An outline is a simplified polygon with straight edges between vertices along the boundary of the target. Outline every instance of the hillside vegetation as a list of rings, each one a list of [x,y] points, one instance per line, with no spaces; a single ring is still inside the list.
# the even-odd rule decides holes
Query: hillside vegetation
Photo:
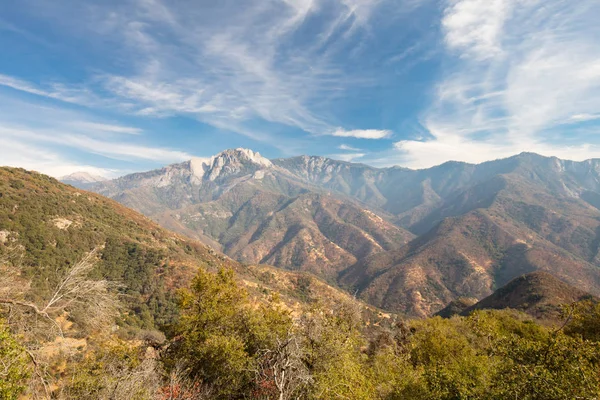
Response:
[[[241,265],[200,244],[164,230],[146,218],[110,200],[62,184],[41,174],[3,167],[0,171],[1,271],[0,294],[0,398],[81,399],[382,399],[596,399],[600,394],[600,306],[589,300],[567,305],[555,317],[563,323],[550,329],[516,310],[475,310],[470,315],[407,321],[363,304],[310,275],[289,272],[262,265]]]
[[[240,283],[248,288],[255,297],[262,298],[276,290],[291,309],[299,308],[302,303],[313,301],[334,302],[341,299],[350,300],[350,296],[306,274],[281,271],[265,265],[246,265],[240,264],[198,242],[165,230],[144,216],[107,198],[62,184],[54,179],[38,173],[12,168],[0,168],[0,260],[3,266],[17,272],[20,278],[28,282],[30,300],[36,301],[49,296],[72,266],[94,250],[96,259],[89,278],[111,282],[119,285],[119,294],[128,311],[121,323],[126,329],[167,329],[177,313],[175,291],[188,285],[198,269],[202,268],[216,272],[220,268],[230,268],[237,272]],[[374,316],[379,312],[366,306]]]
[[[143,329],[161,328],[170,324],[175,313],[174,289],[182,286],[191,278],[198,267],[227,263],[226,259],[212,254],[203,246],[161,229],[148,219],[108,199],[64,185],[44,175],[17,169],[1,168],[0,173],[0,256],[5,266],[17,269],[21,278],[30,281],[29,300],[36,301],[47,297],[74,264],[92,250],[97,249],[98,261],[90,275],[93,279],[103,279],[121,284],[120,294],[129,311],[121,323]]]

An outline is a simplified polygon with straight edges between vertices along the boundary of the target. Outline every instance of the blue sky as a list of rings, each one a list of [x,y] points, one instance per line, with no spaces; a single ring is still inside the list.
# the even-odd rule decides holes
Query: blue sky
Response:
[[[579,160],[600,156],[600,3],[596,0],[259,0],[184,1],[150,0],[3,0],[0,9],[0,165],[20,166],[59,176],[76,171],[86,171],[110,177],[198,157],[208,157],[226,148],[247,147],[271,158],[310,154],[382,166],[428,167],[449,160],[479,162],[527,151]]]

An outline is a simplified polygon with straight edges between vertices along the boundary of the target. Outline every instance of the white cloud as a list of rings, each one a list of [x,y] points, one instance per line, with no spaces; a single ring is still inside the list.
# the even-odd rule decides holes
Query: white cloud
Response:
[[[353,162],[365,156],[365,154],[363,153],[349,153],[347,154],[332,154],[327,156],[327,157],[332,159],[339,160],[347,162]]]
[[[365,129],[349,130],[345,130],[342,128],[338,128],[328,133],[329,135],[339,137],[350,137],[362,139],[382,139],[390,137],[392,135],[392,131],[388,130]]]
[[[49,83],[45,89],[28,82],[6,75],[0,74],[0,86],[8,87],[16,90],[65,102],[70,103],[90,106],[100,104],[101,101],[87,88],[74,86],[69,86],[58,83]]]
[[[445,31],[445,40],[448,47],[462,52],[466,56],[472,56],[481,59],[497,56],[502,53],[503,26],[514,3],[520,0],[451,0],[445,10],[442,25]]]
[[[151,80],[133,79],[128,79],[123,77],[111,76],[106,78],[105,84],[107,88],[119,97],[135,100],[141,103],[142,107],[138,112],[143,115],[155,115],[178,113],[208,113],[216,111],[216,107],[203,101],[203,90],[200,86],[199,82],[189,79],[183,79],[169,83],[157,82]]]
[[[144,116],[187,115],[221,129],[227,129],[267,142],[274,142],[272,136],[253,126],[256,120],[301,129],[312,134],[322,134],[334,129],[332,114],[327,108],[329,100],[365,80],[348,72],[340,55],[347,58],[347,44],[360,37],[369,37],[369,21],[380,5],[390,0],[269,0],[232,5],[227,2],[219,2],[210,7],[157,0],[134,0],[122,3],[116,10],[113,6],[78,7],[79,19],[72,20],[57,17],[63,7],[72,7],[58,0],[52,8],[40,3],[37,11],[60,21],[62,29],[69,34],[93,41],[99,38],[114,45],[111,49],[125,73],[98,73],[85,88],[54,84],[36,85],[9,77],[0,77],[0,84],[30,93],[79,104],[97,105],[101,102],[93,93],[101,93],[104,101],[101,105]],[[298,31],[305,31],[309,23],[312,41],[298,43]],[[416,1],[406,1],[407,7]]]
[[[13,89],[22,91],[34,94],[49,97],[53,97],[50,93],[37,88],[36,88],[27,82],[6,75],[0,74],[0,85],[12,88]]]
[[[87,136],[71,132],[57,131],[49,129],[38,129],[34,131],[27,128],[4,126],[0,126],[0,137],[2,140],[9,139],[16,143],[16,141],[23,144],[32,143],[39,145],[43,143],[48,143],[106,157],[125,161],[133,159],[147,160],[165,163],[177,162],[191,159],[194,157],[186,152],[162,148],[141,145],[120,141],[100,140]]]
[[[399,164],[411,168],[427,168],[444,163],[449,160],[461,161],[471,163],[479,163],[491,160],[510,157],[521,152],[533,152],[547,156],[553,156],[563,159],[581,161],[593,158],[600,158],[600,145],[594,145],[586,144],[570,146],[536,143],[517,145],[505,145],[499,142],[455,141],[435,141],[431,143],[406,141],[395,143],[395,152],[383,156],[376,160],[368,160],[375,165],[390,166]]]
[[[540,1],[536,0],[448,0],[442,23],[446,46],[452,60],[437,88],[435,101],[423,114],[422,123],[429,133],[427,140],[408,140],[396,143],[395,150],[383,162],[422,167],[429,166],[451,159],[475,162],[507,156],[523,151],[529,151],[572,159],[599,157],[598,140],[574,128],[575,124],[586,121],[594,125],[600,108],[600,42],[595,38],[600,37],[600,27],[595,16],[600,15],[600,3],[594,0],[582,0],[575,5],[559,0]]]
[[[361,151],[361,149],[353,147],[349,145],[344,144],[340,144],[342,145],[338,146],[338,149],[348,151]]]
[[[96,175],[104,176],[109,178],[117,176],[119,172],[113,169],[105,168],[100,168],[93,166],[74,162],[55,152],[45,147],[39,147],[33,144],[29,140],[24,142],[17,139],[2,137],[2,154],[0,157],[0,165],[7,166],[15,166],[44,173],[57,178],[78,171],[87,172]]]
[[[571,121],[578,122],[592,121],[600,119],[600,114],[589,114],[586,113],[582,114],[576,114],[571,116],[570,119]]]
[[[142,129],[132,126],[107,122],[86,112],[67,107],[48,106],[43,103],[32,102],[22,99],[15,99],[4,93],[0,94],[0,164],[18,166],[33,169],[56,176],[62,176],[69,172],[82,171],[96,173],[108,171],[112,177],[121,171],[106,166],[115,165],[114,161],[89,156],[97,153],[108,159],[127,161],[116,165],[131,163],[139,163],[146,165],[153,162],[159,165],[188,159],[193,156],[183,151],[146,145],[148,138],[141,135]],[[99,166],[95,167],[76,160],[83,160],[93,159]],[[31,154],[26,153],[27,146],[31,148]]]
[[[84,121],[77,121],[70,124],[76,128],[81,128],[85,130],[106,132],[115,133],[121,133],[135,135],[141,134],[143,132],[141,129],[133,127],[117,125],[101,123]]]
[[[517,143],[504,140],[501,136],[482,140],[471,140],[463,136],[451,134],[434,130],[435,140],[423,141],[407,140],[395,142],[392,150],[366,157],[363,162],[376,166],[385,167],[400,165],[410,168],[427,168],[438,165],[450,160],[461,161],[471,163],[479,163],[491,160],[506,158],[524,152],[534,152],[546,156],[553,156],[569,160],[581,161],[593,158],[600,158],[600,145],[586,144],[573,145],[544,143],[533,140],[523,140]]]
[[[60,142],[72,147],[92,153],[108,157],[127,161],[133,158],[155,161],[163,163],[170,163],[184,161],[194,157],[186,152],[163,148],[144,146],[121,142],[102,141],[81,135],[67,134],[59,137]]]

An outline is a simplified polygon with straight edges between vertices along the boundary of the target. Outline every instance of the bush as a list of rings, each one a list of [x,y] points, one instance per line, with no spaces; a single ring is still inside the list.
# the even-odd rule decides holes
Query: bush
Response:
[[[181,319],[177,329],[177,339],[170,348],[166,361],[171,368],[183,362],[186,374],[192,379],[202,382],[214,389],[214,398],[237,398],[254,389],[254,371],[258,368],[259,356],[263,350],[272,348],[277,344],[277,339],[285,337],[291,326],[291,319],[288,313],[283,311],[275,304],[263,305],[256,308],[248,298],[244,290],[240,289],[235,282],[232,270],[222,269],[215,274],[200,270],[194,279],[190,289],[181,292]]]
[[[98,349],[85,356],[81,362],[71,364],[69,373],[70,378],[62,389],[62,399],[87,399],[91,400],[114,399],[147,400],[154,399],[160,384],[160,370],[155,360],[145,354],[142,348],[136,348],[125,342],[118,342],[114,343],[101,343]]]

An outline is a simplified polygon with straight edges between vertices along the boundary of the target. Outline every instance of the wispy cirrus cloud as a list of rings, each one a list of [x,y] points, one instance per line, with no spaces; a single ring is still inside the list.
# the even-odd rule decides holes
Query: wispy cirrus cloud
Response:
[[[13,43],[23,40],[40,44],[29,48],[41,63],[34,68],[20,68],[19,63],[28,63],[31,59],[17,55],[18,60],[0,73],[0,95],[44,106],[29,113],[27,105],[18,110],[14,104],[3,110],[0,104],[0,126],[39,134],[18,139],[14,134],[10,140],[38,148],[51,144],[58,164],[68,160],[86,160],[86,155],[103,157],[97,165],[111,165],[106,159],[131,160],[140,169],[192,157],[192,152],[216,151],[233,146],[257,147],[273,156],[286,156],[318,151],[316,142],[348,142],[348,148],[340,148],[343,159],[357,158],[371,151],[369,143],[354,147],[355,139],[389,144],[394,132],[383,128],[398,126],[394,122],[376,118],[365,121],[358,114],[349,118],[345,109],[349,101],[363,102],[360,92],[385,85],[378,71],[391,58],[401,53],[420,56],[425,50],[422,40],[417,47],[409,34],[393,35],[382,45],[378,30],[393,31],[397,22],[429,0],[276,0],[237,2],[169,2],[162,0],[127,0],[115,2],[27,0],[0,28],[14,36]],[[219,150],[212,139],[219,134]]]
[[[162,0],[127,0],[120,2],[86,2],[27,0],[25,8],[53,28],[49,41],[86,54],[73,57],[80,64],[27,70],[12,66],[0,75],[0,94],[19,91],[14,98],[44,98],[45,105],[63,102],[71,108],[91,113],[85,118],[54,118],[55,130],[102,142],[152,148],[167,146],[167,153],[147,153],[156,161],[181,157],[171,152],[189,153],[215,145],[201,136],[219,135],[221,147],[254,146],[273,157],[325,151],[323,144],[338,149],[342,157],[384,165],[428,166],[449,160],[480,161],[531,151],[568,158],[599,157],[600,107],[600,29],[595,17],[600,11],[597,0],[580,0],[576,4],[558,0],[276,0],[235,2],[169,2]],[[14,17],[4,31],[12,35],[45,37],[33,20],[21,25]],[[23,126],[33,131],[50,132],[48,123],[22,118],[7,126]],[[109,157],[142,159],[132,147],[124,154],[113,154]],[[158,132],[166,126],[174,127],[172,141],[168,130]],[[78,147],[83,152],[91,152],[81,142]],[[67,12],[77,14],[77,18],[64,18]],[[91,142],[95,148],[103,149],[102,143]],[[51,60],[59,57],[48,51]]]
[[[336,154],[331,154],[326,157],[336,160],[338,160],[348,162],[355,162],[363,157],[367,154],[363,153],[340,153]]]
[[[322,134],[334,130],[337,125],[324,109],[329,100],[338,96],[348,87],[364,84],[364,77],[350,73],[345,64],[346,46],[368,36],[370,18],[375,10],[388,0],[273,0],[232,5],[226,2],[211,5],[167,3],[159,0],[132,0],[122,3],[117,10],[110,6],[81,7],[79,19],[63,25],[63,29],[87,36],[92,35],[110,38],[117,48],[113,49],[127,67],[128,73],[98,72],[87,87],[75,87],[54,83],[43,87],[8,76],[0,76],[0,84],[30,93],[69,102],[88,105],[98,103],[94,96],[103,97],[105,107],[117,107],[137,115],[152,116],[187,115],[214,126],[264,140],[273,138],[257,131],[250,122],[255,121],[301,129],[312,134]],[[41,6],[47,12],[58,12]],[[60,1],[56,5],[57,10],[63,5]]]
[[[48,174],[55,177],[61,177],[77,171],[87,172],[92,174],[111,178],[117,176],[119,172],[110,168],[100,168],[96,166],[83,163],[78,163],[71,160],[58,152],[52,150],[45,146],[39,146],[29,141],[23,141],[13,137],[0,136],[2,139],[2,157],[0,160],[0,165],[15,166]]]
[[[54,82],[47,83],[45,88],[14,77],[0,74],[0,86],[7,87],[16,90],[69,103],[92,106],[99,104],[104,102],[89,89],[82,86],[71,85]]]
[[[101,140],[90,136],[71,132],[38,129],[34,131],[24,128],[18,127],[2,126],[0,129],[0,137],[6,138],[10,138],[14,141],[20,141],[22,142],[31,140],[37,143],[51,143],[86,151],[86,152],[120,160],[128,160],[133,158],[169,163],[188,160],[194,157],[186,152],[159,147],[153,147],[120,141]]]
[[[345,144],[342,144],[338,146],[338,149],[346,151],[361,151],[361,149]]]
[[[347,130],[340,128],[339,128],[327,133],[332,136],[349,138],[366,139],[372,139],[372,140],[388,138],[392,135],[393,132],[389,130],[363,129]]]
[[[139,128],[127,126],[111,124],[94,122],[86,121],[75,121],[68,124],[76,128],[85,130],[94,131],[106,132],[113,133],[121,133],[126,134],[137,135],[141,134],[143,130]]]
[[[577,5],[557,0],[447,0],[441,26],[448,57],[453,59],[437,87],[433,104],[423,114],[422,123],[430,135],[422,140],[400,140],[395,145],[395,150],[389,153],[388,163],[400,162],[415,167],[428,166],[452,159],[476,162],[512,155],[521,151],[531,151],[568,158],[587,158],[600,156],[599,141],[590,141],[590,129],[600,132],[597,125],[588,127],[584,136],[573,124],[584,122],[594,124],[600,105],[600,44],[596,38],[600,36],[600,29],[595,16],[600,13],[600,3],[593,0],[578,1]]]
[[[149,145],[142,129],[137,127],[123,124],[117,124],[110,120],[103,120],[86,112],[41,104],[11,97],[0,93],[0,165],[15,165],[49,174],[58,177],[77,171],[82,171],[104,176],[111,177],[125,173],[134,164],[161,165],[193,158],[191,154],[162,146]],[[115,164],[114,160],[122,161]]]

